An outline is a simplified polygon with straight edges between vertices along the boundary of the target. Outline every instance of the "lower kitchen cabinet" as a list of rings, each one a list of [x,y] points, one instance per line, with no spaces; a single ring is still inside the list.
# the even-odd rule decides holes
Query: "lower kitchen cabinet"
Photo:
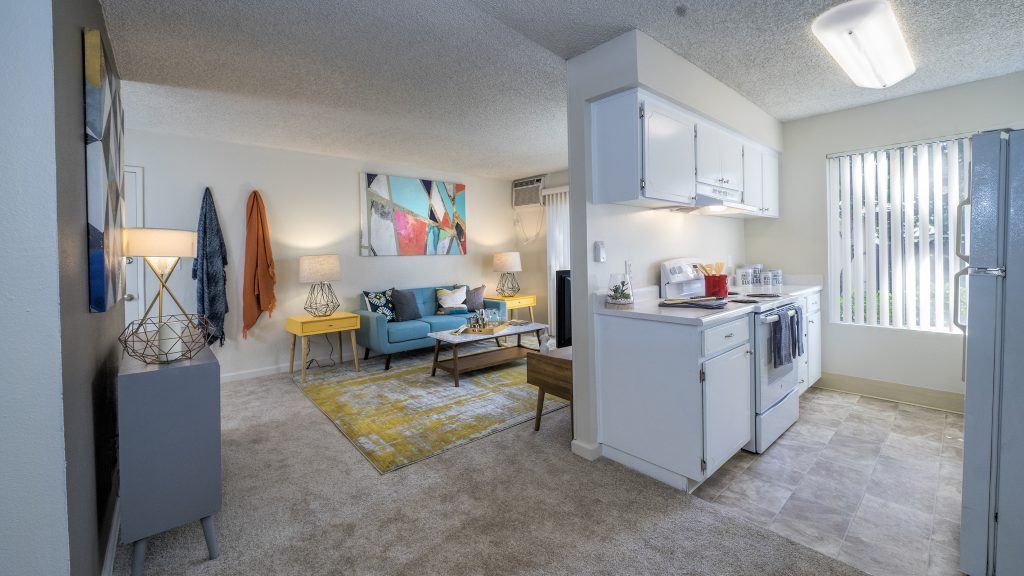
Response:
[[[753,360],[750,338],[751,315],[747,314],[707,326],[691,325],[598,314],[595,318],[595,355],[598,360],[596,378],[600,422],[598,437],[602,455],[683,490],[692,491],[750,440],[753,380]]]
[[[704,404],[704,425],[705,477],[709,476],[741,449],[750,439],[753,400],[751,378],[753,355],[751,345],[746,343],[704,362],[702,376]]]

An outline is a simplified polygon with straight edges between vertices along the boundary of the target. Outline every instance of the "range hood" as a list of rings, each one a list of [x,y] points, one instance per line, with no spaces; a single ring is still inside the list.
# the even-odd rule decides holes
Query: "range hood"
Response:
[[[698,191],[693,206],[674,206],[667,209],[671,211],[702,215],[753,215],[761,213],[761,209],[757,207],[739,202],[724,199],[716,196],[704,194]]]

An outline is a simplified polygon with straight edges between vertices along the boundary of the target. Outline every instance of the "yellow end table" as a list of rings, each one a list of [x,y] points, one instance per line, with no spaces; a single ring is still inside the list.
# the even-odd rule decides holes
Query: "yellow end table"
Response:
[[[339,360],[339,364],[343,361],[342,342],[342,332],[349,331],[354,358],[355,369],[359,372],[359,362],[356,341],[355,332],[360,326],[360,317],[356,314],[348,312],[336,312],[328,316],[317,317],[308,315],[286,317],[286,330],[293,335],[293,339],[290,358],[290,373],[294,373],[294,366],[296,343],[301,337],[301,379],[304,384],[306,379],[308,352],[309,350],[308,337],[322,334],[337,333]]]
[[[525,308],[529,309],[530,321],[534,323],[534,311],[533,309],[537,302],[537,295],[527,294],[518,294],[514,296],[503,296],[497,295],[487,296],[485,299],[501,301],[505,303],[509,318],[511,318],[513,310]]]

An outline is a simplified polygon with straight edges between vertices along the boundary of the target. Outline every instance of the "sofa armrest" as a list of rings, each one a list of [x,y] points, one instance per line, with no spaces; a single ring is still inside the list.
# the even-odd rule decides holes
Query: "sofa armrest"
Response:
[[[502,300],[496,300],[484,298],[483,303],[485,309],[494,309],[498,310],[501,321],[508,319],[506,302]]]
[[[387,340],[387,316],[367,310],[359,310],[355,312],[360,316],[360,326],[356,332],[357,343],[365,348],[369,348],[376,351],[382,351],[385,347]]]

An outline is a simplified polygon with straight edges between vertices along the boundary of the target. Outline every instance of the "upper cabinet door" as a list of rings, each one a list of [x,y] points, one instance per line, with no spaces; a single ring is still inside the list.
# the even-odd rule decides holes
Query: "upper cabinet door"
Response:
[[[777,218],[780,214],[779,187],[779,157],[774,153],[765,153],[762,157],[763,166],[762,167],[763,176],[762,199],[762,212],[764,216]]]
[[[721,163],[721,182],[719,186],[734,190],[742,190],[744,184],[743,143],[739,140],[724,132],[720,132],[718,136],[719,152]]]
[[[721,171],[721,161],[718,144],[720,131],[708,124],[698,124],[696,128],[696,177],[697,181],[714,186],[719,186],[722,180]]]
[[[647,100],[644,104],[643,133],[643,194],[646,198],[670,201],[685,204],[691,204],[695,201],[696,187],[694,172],[694,123],[674,110],[652,100]]]
[[[744,146],[743,157],[743,185],[742,202],[747,205],[762,208],[763,206],[763,185],[762,162],[762,154],[761,150],[750,146]]]
[[[635,201],[640,198],[641,168],[641,128],[640,107],[636,91],[617,94],[591,104],[591,138],[593,203],[603,203]]]

